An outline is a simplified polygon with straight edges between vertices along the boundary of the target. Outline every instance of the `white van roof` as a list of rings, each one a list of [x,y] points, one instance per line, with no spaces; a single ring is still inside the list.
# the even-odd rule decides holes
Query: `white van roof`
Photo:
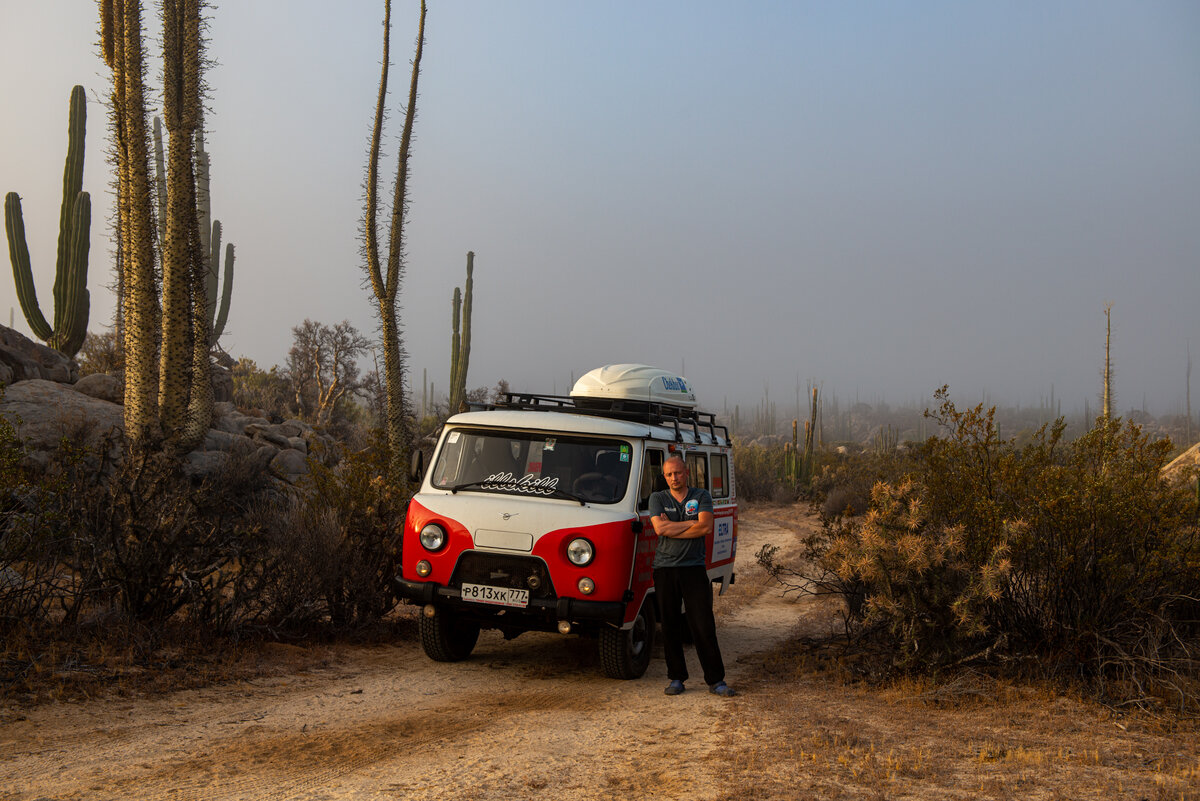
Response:
[[[447,427],[462,425],[519,430],[539,430],[577,434],[678,441],[688,444],[708,444],[729,445],[728,440],[715,434],[706,427],[680,426],[678,433],[675,427],[593,415],[567,412],[497,409],[461,413],[451,417],[445,422]]]

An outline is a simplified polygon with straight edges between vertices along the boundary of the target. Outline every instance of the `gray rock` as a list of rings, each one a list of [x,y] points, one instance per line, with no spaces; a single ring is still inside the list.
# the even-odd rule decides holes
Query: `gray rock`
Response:
[[[25,380],[43,379],[63,383],[74,383],[78,378],[78,367],[76,363],[54,349],[33,341],[11,328],[0,326],[0,363],[8,367],[11,373],[10,382],[17,382]]]
[[[11,422],[28,450],[46,452],[56,449],[64,438],[93,447],[110,435],[123,430],[123,408],[119,405],[75,391],[70,385],[41,379],[16,382],[6,388],[0,404],[0,413]]]
[[[222,416],[218,416],[214,421],[214,427],[220,430],[235,434],[246,434],[246,430],[249,425],[253,425],[270,426],[269,422],[263,418],[253,417],[234,412],[234,413]]]
[[[306,455],[308,452],[308,444],[306,440],[299,436],[287,438],[291,448],[296,450]]]
[[[279,424],[275,427],[276,431],[283,436],[288,438],[305,436],[305,434],[313,431],[312,427],[302,421],[294,419],[291,419]]]
[[[309,473],[308,463],[304,455],[294,449],[288,449],[279,452],[270,462],[270,467],[273,472],[284,478],[290,483],[295,483]]]
[[[185,456],[184,472],[189,475],[196,476],[206,476],[211,475],[221,470],[228,464],[230,457],[229,452],[215,451],[193,451]]]
[[[239,454],[248,454],[256,452],[256,446],[254,442],[245,436],[231,433],[214,428],[209,430],[202,445],[199,450],[207,452],[221,452]]]
[[[124,384],[121,380],[114,376],[106,374],[91,374],[80,378],[73,386],[76,391],[92,397],[118,404],[123,403]]]
[[[245,427],[244,433],[258,441],[270,444],[282,449],[287,449],[291,447],[290,443],[287,437],[282,435],[276,431],[274,426],[264,425],[253,423]]]

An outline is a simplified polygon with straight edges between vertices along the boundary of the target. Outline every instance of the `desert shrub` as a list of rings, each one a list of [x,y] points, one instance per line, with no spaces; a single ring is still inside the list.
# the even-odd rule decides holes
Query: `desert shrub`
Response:
[[[263,620],[274,626],[306,626],[327,621],[337,627],[356,627],[376,622],[389,612],[397,602],[394,579],[399,571],[402,527],[409,495],[405,489],[397,488],[387,480],[386,449],[377,435],[370,447],[346,455],[335,468],[310,459],[311,473],[296,495],[275,506],[268,513],[275,523],[267,528],[271,552],[268,574],[263,577]]]
[[[808,542],[812,568],[789,571],[774,563],[770,548],[760,552],[760,561],[791,587],[842,594],[850,641],[873,649],[885,664],[879,670],[928,670],[979,662],[1006,669],[1031,668],[1045,674],[1081,679],[1100,696],[1118,703],[1170,702],[1181,708],[1200,708],[1200,528],[1194,484],[1169,484],[1159,475],[1171,447],[1168,441],[1151,441],[1136,424],[1102,420],[1076,442],[1063,443],[1061,422],[1040,428],[1022,447],[998,437],[991,411],[956,409],[941,390],[939,408],[931,414],[946,433],[930,439],[917,455],[910,478],[875,485],[867,514],[860,520],[826,519],[823,533]]]
[[[813,500],[818,504],[823,516],[830,519],[844,515],[854,516],[864,513],[867,509],[873,487],[880,481],[893,482],[912,472],[914,464],[910,451],[906,449],[881,453],[876,451],[852,452],[833,455],[820,465],[813,478],[811,489]]]
[[[782,446],[766,446],[759,443],[741,444],[735,441],[733,451],[738,497],[745,501],[785,502],[795,500],[795,494],[783,479],[784,469],[784,450]]]
[[[98,373],[117,375],[122,374],[124,366],[123,353],[114,331],[101,333],[89,332],[86,336],[79,352],[75,358],[79,366],[80,376]]]

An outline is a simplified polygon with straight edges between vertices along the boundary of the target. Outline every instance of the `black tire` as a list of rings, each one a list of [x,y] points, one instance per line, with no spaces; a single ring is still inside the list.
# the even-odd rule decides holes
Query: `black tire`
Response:
[[[605,625],[599,632],[599,654],[604,673],[610,678],[626,680],[639,678],[645,673],[650,661],[655,635],[655,618],[652,598],[647,598],[631,628],[627,630]]]
[[[433,617],[421,616],[419,626],[420,639],[424,650],[428,657],[437,662],[456,662],[468,658],[478,640],[480,629],[479,624],[461,619],[452,612],[439,609]]]

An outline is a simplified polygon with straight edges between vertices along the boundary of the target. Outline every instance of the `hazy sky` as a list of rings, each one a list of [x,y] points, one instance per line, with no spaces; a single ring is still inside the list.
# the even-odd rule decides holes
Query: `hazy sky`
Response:
[[[644,362],[686,371],[706,406],[789,398],[811,379],[843,398],[919,401],[947,382],[956,397],[1030,404],[1054,390],[1067,410],[1099,395],[1106,303],[1111,302],[1117,406],[1170,414],[1183,410],[1187,343],[1198,361],[1195,408],[1200,404],[1200,3],[1151,0],[1056,2],[609,2],[430,0],[411,170],[411,203],[402,315],[413,384],[420,397],[423,368],[442,393],[448,376],[451,293],[465,278],[465,252],[476,252],[474,336],[468,384],[567,392],[572,377],[607,362]],[[293,327],[306,318],[376,330],[359,254],[365,155],[379,78],[382,1],[226,0],[210,12],[209,134],[215,214],[237,249],[234,296],[223,346],[264,366],[284,362]],[[49,316],[69,91],[80,82],[89,95],[85,187],[93,193],[91,330],[112,322],[111,178],[105,161],[107,72],[98,55],[94,0],[0,1],[0,191],[21,193],[42,307]],[[395,0],[389,153],[398,148],[419,4]],[[0,298],[27,332],[10,280],[2,280]]]

